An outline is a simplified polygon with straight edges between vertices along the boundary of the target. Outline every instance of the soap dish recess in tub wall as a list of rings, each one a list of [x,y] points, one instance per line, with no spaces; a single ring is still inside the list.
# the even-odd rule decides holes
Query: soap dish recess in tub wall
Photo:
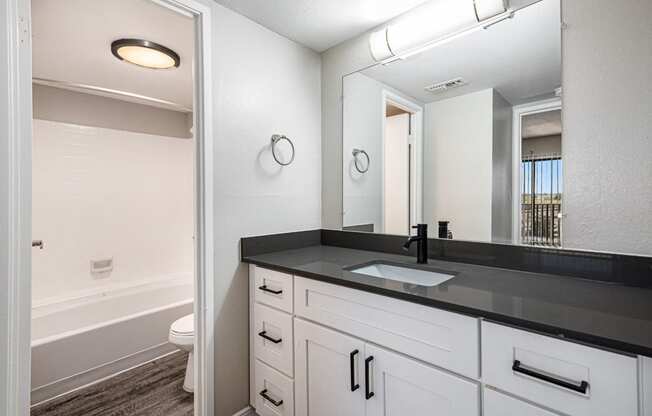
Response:
[[[90,260],[90,272],[95,275],[100,275],[100,277],[103,277],[113,270],[113,258],[111,257],[109,258]]]

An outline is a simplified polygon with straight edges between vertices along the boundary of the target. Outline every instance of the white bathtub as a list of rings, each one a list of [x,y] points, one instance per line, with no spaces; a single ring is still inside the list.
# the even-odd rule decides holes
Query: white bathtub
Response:
[[[64,301],[34,306],[32,312],[32,403],[40,402],[166,354],[176,349],[167,342],[169,326],[175,320],[192,312],[193,286],[191,276],[167,281],[159,281],[128,288],[116,289]]]

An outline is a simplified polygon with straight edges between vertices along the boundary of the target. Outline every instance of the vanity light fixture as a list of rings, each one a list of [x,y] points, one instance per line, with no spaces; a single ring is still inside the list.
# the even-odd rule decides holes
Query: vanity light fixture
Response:
[[[156,69],[166,69],[180,66],[180,58],[178,54],[172,50],[162,45],[147,40],[139,39],[120,39],[111,43],[111,52],[117,58],[145,68]]]
[[[457,36],[470,30],[482,27],[486,27],[512,16],[512,12],[508,12],[507,0],[432,0],[400,16],[396,21],[370,35],[369,44],[372,56],[377,62],[386,62],[412,55],[432,46],[450,37]]]

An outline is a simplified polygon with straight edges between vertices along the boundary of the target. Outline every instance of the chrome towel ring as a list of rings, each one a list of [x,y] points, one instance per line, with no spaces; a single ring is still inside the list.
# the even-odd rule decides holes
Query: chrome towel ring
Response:
[[[278,135],[276,134],[271,137],[271,141],[272,153],[274,159],[279,165],[284,166],[290,165],[293,161],[295,157],[295,148],[293,142],[289,138],[284,135]],[[282,140],[286,140],[291,146],[292,154],[288,162],[282,162],[278,157],[276,153],[276,144]]]
[[[352,154],[354,158],[354,165],[356,170],[361,173],[365,173],[368,171],[370,163],[370,158],[366,151],[361,149],[353,149]],[[359,165],[360,159],[358,156],[362,154],[366,159],[366,166],[363,170]]]

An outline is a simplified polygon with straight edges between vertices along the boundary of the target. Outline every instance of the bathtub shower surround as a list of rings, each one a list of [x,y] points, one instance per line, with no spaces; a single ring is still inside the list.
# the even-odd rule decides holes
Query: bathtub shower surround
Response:
[[[39,120],[34,120],[33,205],[33,237],[44,242],[45,249],[33,251],[33,305],[38,306],[62,302],[164,280],[184,278],[191,282],[193,266],[193,141],[189,140]],[[92,272],[92,263],[112,259],[112,270]]]
[[[167,340],[170,324],[182,316],[192,313],[193,293],[193,140],[41,120],[33,120],[33,237],[44,242],[43,250],[33,250],[32,363],[32,403],[36,403],[176,350]]]

